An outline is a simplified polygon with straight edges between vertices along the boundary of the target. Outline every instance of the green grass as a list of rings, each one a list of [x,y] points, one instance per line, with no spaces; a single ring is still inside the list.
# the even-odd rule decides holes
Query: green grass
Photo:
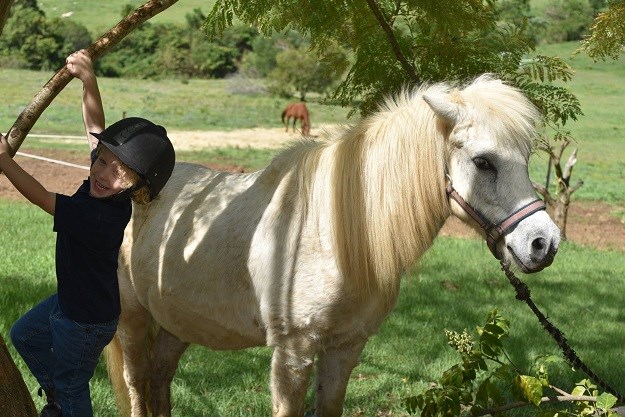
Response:
[[[186,82],[175,80],[140,80],[100,78],[99,83],[106,115],[109,122],[122,118],[124,114],[128,116],[141,116],[158,122],[171,130],[231,130],[243,128],[282,126],[280,116],[283,109],[289,100],[273,97],[266,94],[247,95],[235,93],[238,81],[232,80],[193,80]],[[50,78],[54,74],[20,70],[0,69],[0,85],[6,86],[0,99],[0,131],[8,130],[23,109],[29,104],[33,97]],[[56,98],[39,119],[31,133],[83,135],[81,107],[81,84],[74,79]],[[345,122],[348,109],[325,106],[311,100],[308,104],[312,122],[340,123]]]
[[[121,20],[124,6],[128,4],[136,8],[147,2],[143,0],[114,0],[110,1],[88,0],[39,0],[38,5],[45,13],[47,17],[59,17],[66,13],[73,12],[69,18],[85,26],[96,37],[104,33]],[[214,0],[180,0],[166,10],[149,21],[157,23],[167,23],[186,24],[185,15],[198,7],[206,16],[214,5]]]
[[[477,240],[439,238],[424,258],[417,272],[405,277],[397,306],[382,326],[379,334],[371,338],[362,356],[361,364],[354,370],[348,389],[345,416],[374,416],[391,410],[393,416],[406,416],[401,399],[420,392],[458,360],[456,353],[445,344],[444,329],[473,331],[475,326],[482,324],[489,311],[495,307],[512,322],[511,339],[508,344],[512,359],[520,367],[527,368],[536,356],[542,354],[560,355],[556,344],[550,339],[524,304],[514,299],[514,293],[484,244]],[[625,274],[622,252],[598,251],[564,243],[552,266],[543,272],[525,277],[535,301],[552,322],[562,330],[577,353],[596,373],[622,392],[625,388],[621,370],[622,347],[625,343],[625,316],[619,291]],[[173,385],[174,417],[225,416],[267,416],[271,411],[269,388],[270,348],[258,348],[234,352],[216,352],[200,346],[191,346],[183,357]],[[22,313],[55,291],[53,259],[54,243],[51,217],[29,204],[0,202],[0,257],[2,264],[0,275],[0,330],[34,398],[37,386],[7,338],[10,326]],[[95,414],[102,417],[116,417],[112,394],[104,365],[100,364],[92,383]],[[553,369],[553,382],[568,390],[585,376],[561,364]],[[443,281],[454,284],[457,289],[450,291]],[[309,395],[307,406],[311,406],[313,396]],[[44,405],[36,397],[37,407]]]

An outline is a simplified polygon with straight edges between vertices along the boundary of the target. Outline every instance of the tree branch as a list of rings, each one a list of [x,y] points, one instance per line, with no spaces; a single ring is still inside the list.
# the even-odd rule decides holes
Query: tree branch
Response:
[[[13,155],[18,150],[26,136],[44,111],[54,99],[73,78],[65,66],[53,76],[35,96],[27,107],[20,114],[7,134],[8,143]],[[177,2],[179,0],[150,0],[128,15],[87,49],[94,61],[109,50],[140,25]]]
[[[414,82],[418,83],[422,82],[416,72],[416,69],[410,64],[405,56],[402,52],[399,44],[395,36],[391,27],[390,27],[382,13],[378,7],[375,0],[366,0],[368,5],[388,39],[391,46],[391,49],[403,68]]]
[[[576,191],[583,186],[584,182],[582,181],[578,181],[574,186],[569,188],[569,195],[573,194]]]
[[[533,189],[534,187],[535,191],[543,197],[548,206],[553,205],[554,202],[555,204],[555,200],[551,195],[547,188],[541,185],[532,181]]]
[[[564,171],[563,174],[563,178],[566,182],[568,186],[572,170],[577,161],[577,153],[578,149],[576,147],[570,155],[565,165]]]
[[[572,402],[577,401],[596,402],[597,398],[593,396],[575,396],[568,394],[564,393],[564,395],[545,397],[541,397],[541,403],[549,403]],[[514,409],[529,406],[534,404],[527,402],[515,402],[491,409],[486,409],[481,411],[477,414],[473,415],[473,417],[480,417],[488,415],[493,415]]]
[[[3,0],[0,4],[0,35],[1,35],[4,27],[9,16],[11,8],[14,2],[14,0]]]

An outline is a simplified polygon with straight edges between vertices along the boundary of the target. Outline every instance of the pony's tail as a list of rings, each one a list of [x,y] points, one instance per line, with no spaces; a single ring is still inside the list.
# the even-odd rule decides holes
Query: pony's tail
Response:
[[[105,356],[107,369],[118,407],[120,411],[120,416],[130,416],[130,399],[129,394],[123,375],[123,354],[120,341],[118,335],[116,334],[105,350]]]
[[[285,123],[285,117],[287,110],[286,108],[282,113],[281,115],[281,119],[283,124]]]
[[[122,346],[117,332],[112,340],[106,348],[105,351],[106,366],[119,410],[119,416],[127,417],[131,415],[131,407],[130,394],[124,378],[124,363]],[[153,319],[149,325],[145,347],[146,349],[147,360],[150,361],[152,346],[160,327]],[[149,385],[150,375],[146,375],[145,384],[143,388],[145,392],[145,400],[150,404],[150,389]],[[147,371],[149,372],[150,367],[148,362]]]

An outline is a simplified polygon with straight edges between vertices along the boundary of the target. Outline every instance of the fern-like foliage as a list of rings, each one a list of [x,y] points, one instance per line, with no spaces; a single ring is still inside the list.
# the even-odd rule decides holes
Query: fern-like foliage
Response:
[[[608,10],[599,14],[595,19],[590,31],[591,35],[582,42],[582,46],[577,52],[585,52],[591,57],[596,60],[604,60],[608,57],[617,60],[624,49],[625,45],[625,1],[621,0],[610,1]]]
[[[573,94],[557,82],[568,82],[572,76],[572,71],[565,62],[558,58],[539,55],[529,59],[534,49],[526,21],[500,21],[494,0],[440,0],[435,2],[411,0],[368,0],[360,2],[339,2],[332,0],[289,0],[273,1],[217,0],[205,23],[205,29],[211,34],[219,33],[236,19],[255,26],[266,35],[293,28],[310,38],[311,46],[321,61],[331,61],[325,56],[331,48],[327,48],[333,41],[350,50],[349,66],[339,65],[334,69],[344,73],[344,80],[335,90],[329,101],[344,106],[350,107],[364,115],[374,110],[383,97],[410,85],[447,80],[463,81],[484,73],[494,73],[510,81],[525,91],[545,114],[548,123],[562,124],[571,119],[575,120],[581,113],[579,103]]]

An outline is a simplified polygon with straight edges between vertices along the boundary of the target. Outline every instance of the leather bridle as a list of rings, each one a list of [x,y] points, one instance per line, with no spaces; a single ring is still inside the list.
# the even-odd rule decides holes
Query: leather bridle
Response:
[[[490,221],[482,214],[465,201],[463,197],[455,190],[451,182],[451,178],[447,175],[448,179],[446,189],[448,197],[456,201],[471,218],[478,223],[481,228],[485,231],[487,244],[491,252],[497,260],[501,260],[500,256],[498,256],[496,248],[497,242],[515,226],[524,219],[538,211],[547,209],[545,204],[542,200],[537,199],[526,205],[513,213],[501,222],[499,224],[495,224]]]

